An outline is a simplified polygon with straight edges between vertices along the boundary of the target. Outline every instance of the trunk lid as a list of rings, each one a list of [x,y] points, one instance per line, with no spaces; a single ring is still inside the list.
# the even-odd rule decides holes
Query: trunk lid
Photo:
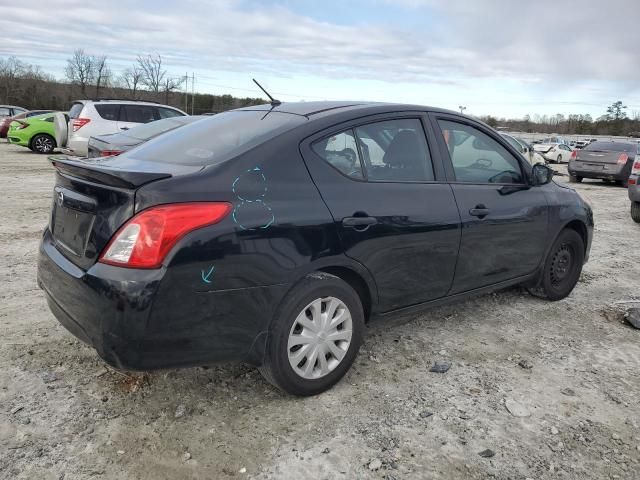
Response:
[[[614,151],[586,150],[582,149],[582,150],[577,151],[576,158],[577,161],[583,162],[591,164],[616,164],[621,155],[625,152]]]
[[[94,264],[112,236],[123,224],[135,214],[135,196],[138,188],[151,182],[197,171],[203,167],[188,167],[179,165],[125,160],[120,157],[107,157],[100,161],[60,156],[50,158],[51,163],[57,169],[49,228],[58,250],[78,267],[87,269]]]

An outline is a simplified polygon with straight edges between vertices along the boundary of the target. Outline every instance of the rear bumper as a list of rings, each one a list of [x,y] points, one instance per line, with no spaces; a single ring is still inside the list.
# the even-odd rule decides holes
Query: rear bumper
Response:
[[[199,365],[234,360],[247,360],[258,364],[261,359],[272,306],[286,291],[283,286],[260,287],[203,293],[184,291],[180,292],[181,286],[162,283],[168,269],[146,270],[126,269],[97,263],[86,271],[77,267],[58,251],[48,229],[43,233],[38,262],[38,285],[44,290],[50,309],[59,322],[76,337],[94,348],[107,363],[117,368],[133,370],[146,370]],[[170,289],[179,297],[179,302],[166,293]]]
[[[630,200],[634,202],[640,202],[640,185],[637,183],[640,182],[640,176],[636,175],[631,175],[630,180],[631,178],[635,179],[635,184],[630,183],[628,187],[628,195]]]
[[[628,171],[625,165],[611,164],[605,164],[596,166],[586,165],[582,162],[571,161],[568,166],[568,171],[570,175],[585,178],[603,179],[617,181],[622,181],[627,179],[629,175]]]

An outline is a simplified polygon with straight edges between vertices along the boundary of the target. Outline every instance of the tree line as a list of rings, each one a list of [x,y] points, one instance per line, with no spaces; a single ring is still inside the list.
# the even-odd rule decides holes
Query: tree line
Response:
[[[134,63],[117,73],[113,72],[107,55],[92,55],[78,48],[66,62],[64,79],[59,80],[43,71],[41,67],[24,62],[15,57],[0,58],[0,104],[11,104],[33,109],[67,110],[73,100],[85,98],[115,98],[154,101],[185,109],[196,114],[222,111],[238,107],[264,103],[263,98],[238,98],[228,94],[216,95],[197,93],[192,96],[186,92],[185,78],[172,76],[168,71],[163,57],[158,54],[138,55]],[[566,134],[640,136],[640,113],[635,111],[631,119],[627,113],[627,108],[622,101],[616,101],[607,108],[603,115],[594,119],[591,115],[573,114],[566,116],[562,114],[550,115],[527,115],[521,119],[498,118],[494,116],[484,116],[479,118],[494,127],[506,127],[512,130],[527,132]]]
[[[41,67],[23,61],[15,57],[0,58],[0,104],[15,105],[30,109],[67,110],[73,100],[91,98],[112,98],[153,101],[184,109],[186,103],[188,112],[197,114],[223,111],[238,107],[265,103],[265,99],[248,97],[240,98],[229,95],[217,95],[197,93],[192,96],[186,92],[185,78],[172,76],[167,69],[163,57],[158,54],[138,55],[135,62],[118,73],[114,72],[107,56],[90,54],[78,48],[66,62],[64,79],[58,79],[43,71]]]

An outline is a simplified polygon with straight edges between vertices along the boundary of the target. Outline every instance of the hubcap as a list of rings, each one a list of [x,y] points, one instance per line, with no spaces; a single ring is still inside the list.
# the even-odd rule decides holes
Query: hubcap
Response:
[[[53,149],[53,145],[52,141],[49,138],[45,137],[40,137],[35,140],[35,145],[36,150],[43,152],[47,152]]]
[[[551,281],[553,285],[557,285],[563,281],[568,276],[572,269],[573,259],[572,249],[566,244],[562,244],[554,255],[551,266]]]
[[[347,352],[351,343],[353,325],[349,309],[342,301],[334,297],[323,297],[315,300],[306,306],[299,314],[294,322],[289,335],[288,344],[288,356],[291,367],[301,377],[307,379],[315,379],[320,378],[330,373],[340,364]]]

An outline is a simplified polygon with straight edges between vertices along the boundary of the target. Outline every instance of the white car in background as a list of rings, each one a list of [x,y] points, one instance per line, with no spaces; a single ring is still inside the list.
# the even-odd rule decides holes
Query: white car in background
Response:
[[[550,162],[558,163],[569,162],[573,150],[568,145],[561,143],[543,143],[534,145],[534,149]]]
[[[120,100],[79,100],[73,102],[67,118],[61,115],[57,115],[55,121],[57,144],[73,155],[85,157],[88,155],[88,142],[90,137],[121,132],[138,125],[161,119],[188,115],[183,111],[173,107],[152,102]]]
[[[516,149],[520,152],[531,165],[539,164],[545,164],[547,163],[544,157],[540,154],[536,152],[532,146],[522,139],[505,133],[500,134]]]

